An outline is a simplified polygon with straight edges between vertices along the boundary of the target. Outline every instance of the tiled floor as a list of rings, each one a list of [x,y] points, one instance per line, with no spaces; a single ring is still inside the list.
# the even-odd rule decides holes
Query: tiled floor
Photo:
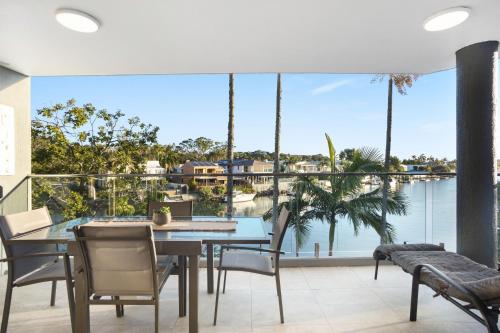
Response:
[[[484,328],[445,300],[432,297],[432,292],[426,287],[421,288],[419,307],[419,317],[417,322],[408,322],[409,310],[411,277],[395,266],[381,266],[378,282],[373,280],[373,267],[301,268],[282,269],[282,283],[286,324],[280,325],[277,297],[273,278],[245,273],[229,273],[226,294],[221,295],[218,326],[212,326],[215,296],[206,294],[205,271],[200,272],[200,332],[244,333],[249,332],[262,333],[287,332],[296,333],[355,332],[486,332]],[[58,288],[57,302],[54,308],[49,307],[50,285],[46,284],[15,289],[8,332],[47,332],[52,333],[69,332],[69,315],[67,309],[65,288],[62,282]],[[153,332],[154,313],[152,306],[128,306],[125,310],[125,317],[116,319],[114,306],[92,306],[91,311],[92,332]],[[187,318],[177,318],[177,300],[176,277],[168,282],[161,295],[160,320],[161,332],[187,332]],[[4,297],[5,280],[1,280],[1,297]]]

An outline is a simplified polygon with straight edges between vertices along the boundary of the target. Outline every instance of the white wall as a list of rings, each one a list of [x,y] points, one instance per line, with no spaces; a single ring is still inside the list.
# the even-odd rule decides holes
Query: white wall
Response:
[[[0,176],[0,185],[3,187],[4,195],[8,193],[13,187],[27,175],[31,173],[31,82],[30,78],[21,74],[0,66],[0,104],[8,105],[14,108],[15,146],[15,174],[7,176]]]

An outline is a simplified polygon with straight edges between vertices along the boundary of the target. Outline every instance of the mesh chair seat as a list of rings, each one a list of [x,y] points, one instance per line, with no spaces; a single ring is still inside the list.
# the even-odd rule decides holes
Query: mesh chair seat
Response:
[[[169,256],[159,256],[157,262],[157,279],[160,286],[161,286],[165,283],[168,278],[172,273],[176,267],[174,263],[176,258],[177,257]]]
[[[16,286],[20,286],[32,284],[41,282],[59,280],[66,280],[64,261],[60,260],[53,263],[45,265],[38,269],[15,280],[13,284]],[[73,259],[70,259],[71,265],[73,268]]]
[[[259,254],[253,253],[248,253],[237,251],[228,251],[222,256],[222,260],[220,264],[219,269],[228,270],[240,270],[264,274],[270,275],[274,275],[274,271],[272,261],[270,256],[264,256]]]

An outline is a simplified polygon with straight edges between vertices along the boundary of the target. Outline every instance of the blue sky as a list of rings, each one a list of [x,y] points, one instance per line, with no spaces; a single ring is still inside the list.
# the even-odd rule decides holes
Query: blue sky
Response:
[[[204,136],[220,141],[225,141],[227,134],[228,90],[228,75],[157,75],[151,76],[56,77],[33,77],[32,82],[32,114],[36,114],[36,109],[73,98],[79,103],[92,102],[97,108],[105,108],[111,111],[122,110],[127,117],[139,116],[142,121],[159,125],[159,143],[177,143],[186,138]],[[337,149],[366,146],[375,147],[383,151],[385,143],[387,90],[387,83],[372,83],[372,75],[282,74],[282,152],[304,154],[328,153],[324,135],[325,131],[331,135]],[[455,158],[455,69],[420,77],[406,96],[394,95],[393,137],[392,153],[403,158],[422,153],[439,157]],[[235,74],[235,143],[237,151],[264,150],[273,151],[276,81],[275,74]]]

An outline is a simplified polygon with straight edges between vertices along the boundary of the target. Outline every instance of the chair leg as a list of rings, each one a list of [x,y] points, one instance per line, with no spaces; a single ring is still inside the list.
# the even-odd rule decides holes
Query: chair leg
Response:
[[[156,300],[155,309],[155,333],[159,333],[159,300]]]
[[[411,297],[410,316],[410,321],[416,321],[417,317],[418,300],[419,288],[419,274],[413,274],[412,287]]]
[[[50,302],[50,306],[55,306],[55,302],[57,286],[57,281],[52,281],[51,296]]]
[[[221,274],[222,270],[220,269],[219,268],[217,282],[216,299],[215,308],[213,325],[215,326],[217,321],[218,308],[219,294],[220,286]]]
[[[223,294],[225,294],[226,285],[227,271],[226,269],[224,272],[223,290]]]
[[[282,297],[280,281],[279,270],[277,269],[275,274],[277,291],[279,303],[280,316],[280,320],[283,325],[284,322],[284,318],[282,301]]]
[[[118,318],[123,317],[124,313],[123,305],[117,304],[116,305],[116,317]],[[112,299],[118,301],[120,299],[119,296],[113,296]]]
[[[4,306],[3,313],[2,322],[0,332],[2,333],[6,333],[7,331],[8,322],[9,318],[10,310],[12,295],[12,289],[13,289],[12,285],[9,280],[6,290]]]
[[[378,275],[379,263],[379,259],[376,259],[375,268],[374,280],[377,280]]]
[[[75,329],[74,325],[75,309],[75,308],[72,275],[70,262],[69,257],[66,253],[64,256],[64,264],[66,281],[66,285],[68,301],[72,331],[73,333]]]

